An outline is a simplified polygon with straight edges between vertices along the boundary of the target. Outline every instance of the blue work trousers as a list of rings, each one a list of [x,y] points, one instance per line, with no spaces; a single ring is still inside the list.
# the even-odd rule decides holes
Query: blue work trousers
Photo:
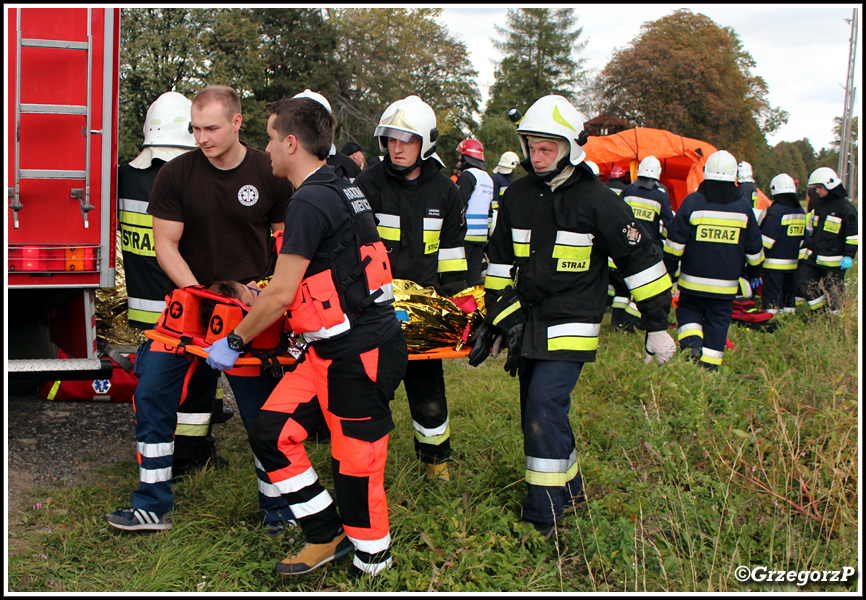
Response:
[[[571,399],[570,395],[579,378],[584,363],[522,359],[519,372],[521,411],[521,422],[524,438],[524,449],[526,464],[526,477],[528,493],[523,505],[523,519],[539,523],[551,523],[560,519],[565,505],[574,501],[582,493],[582,482],[577,463],[575,441],[569,418]]]

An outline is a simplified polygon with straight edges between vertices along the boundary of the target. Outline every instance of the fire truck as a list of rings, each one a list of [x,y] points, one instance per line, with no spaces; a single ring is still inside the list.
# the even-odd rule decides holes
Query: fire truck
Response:
[[[7,371],[10,380],[109,379],[113,368],[104,348],[98,348],[95,322],[96,288],[115,286],[116,197],[120,8],[67,8],[61,5],[51,8],[7,8],[7,193]]]

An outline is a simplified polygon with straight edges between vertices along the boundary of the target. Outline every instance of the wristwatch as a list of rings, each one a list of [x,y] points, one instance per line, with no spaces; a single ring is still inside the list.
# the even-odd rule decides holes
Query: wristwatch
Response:
[[[226,338],[228,347],[233,350],[238,352],[242,352],[246,350],[247,346],[244,342],[242,338],[233,331],[228,334]]]

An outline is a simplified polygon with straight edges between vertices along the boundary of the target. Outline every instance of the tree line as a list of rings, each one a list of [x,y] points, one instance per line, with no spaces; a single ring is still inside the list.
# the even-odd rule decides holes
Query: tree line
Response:
[[[142,124],[149,104],[164,91],[175,90],[190,97],[207,84],[231,85],[241,94],[244,116],[241,138],[257,148],[266,147],[266,103],[310,89],[327,97],[339,122],[336,145],[353,139],[377,154],[379,146],[372,134],[384,109],[393,101],[416,93],[437,111],[438,153],[450,168],[456,161],[456,145],[463,139],[474,136],[484,144],[489,169],[505,150],[520,151],[515,128],[505,115],[512,106],[524,111],[538,98],[551,92],[565,96],[589,119],[602,114],[623,118],[634,126],[657,128],[710,143],[752,163],[757,183],[766,193],[771,177],[785,171],[804,185],[810,172],[819,166],[837,167],[842,118],[838,118],[832,147],[815,149],[807,139],[770,146],[766,138],[787,122],[788,112],[769,105],[766,81],[752,73],[755,63],[732,28],[719,26],[706,16],[682,9],[643,25],[638,36],[611,56],[607,65],[597,72],[586,69],[580,54],[588,42],[579,26],[579,8],[511,8],[491,43],[501,54],[486,106],[480,107],[481,95],[466,45],[439,22],[441,8],[128,8],[121,11],[121,99],[119,160],[130,161],[140,149]]]

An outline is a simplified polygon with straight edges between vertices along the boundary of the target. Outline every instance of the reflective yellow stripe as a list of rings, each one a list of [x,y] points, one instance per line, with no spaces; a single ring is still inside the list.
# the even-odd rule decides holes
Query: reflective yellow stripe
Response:
[[[61,381],[55,381],[52,386],[48,394],[47,395],[47,399],[51,400],[55,399],[56,394],[59,390],[61,383]]]
[[[423,233],[423,240],[425,244],[430,244],[428,243],[439,241],[441,232],[438,230],[424,230]]]
[[[567,259],[580,260],[589,258],[591,254],[592,248],[591,246],[575,246],[555,245],[552,256],[555,258],[563,258]]]
[[[183,424],[178,424],[174,434],[192,437],[203,437],[207,435],[208,431],[208,424],[201,425]]]
[[[128,311],[128,320],[144,323],[154,324],[157,322],[161,312],[153,312],[133,309],[129,308]]]
[[[437,446],[440,445],[450,438],[450,424],[445,428],[445,432],[439,435],[426,436],[415,429],[415,437],[420,443]]]
[[[519,309],[521,305],[519,301],[516,301],[508,307],[497,315],[493,322],[493,325],[498,325],[503,319],[512,314]]]
[[[652,282],[630,290],[633,298],[637,301],[642,301],[662,293],[672,287],[671,281],[666,271],[663,276]]]
[[[530,244],[522,244],[514,243],[513,245],[514,253],[516,257],[528,257],[530,254]]]
[[[705,348],[699,361],[718,366],[722,364],[722,360],[723,360],[721,356],[715,356],[707,354],[707,350]]]
[[[579,351],[590,351],[597,350],[598,346],[598,337],[560,336],[562,337],[552,338],[548,338],[548,351],[560,351],[564,350]]]
[[[126,211],[118,211],[118,220],[121,225],[129,225],[150,228],[152,228],[153,221],[152,215]]]
[[[381,225],[377,227],[381,239],[385,240],[394,241],[400,241],[400,230],[397,228],[386,227]]]
[[[487,237],[483,235],[467,235],[465,238],[466,241],[471,242],[485,242],[487,239]]]
[[[526,480],[528,484],[541,486],[554,487],[560,487],[564,486],[572,479],[576,476],[578,469],[578,464],[574,463],[565,473],[554,473],[533,471],[528,469],[525,472]]]

